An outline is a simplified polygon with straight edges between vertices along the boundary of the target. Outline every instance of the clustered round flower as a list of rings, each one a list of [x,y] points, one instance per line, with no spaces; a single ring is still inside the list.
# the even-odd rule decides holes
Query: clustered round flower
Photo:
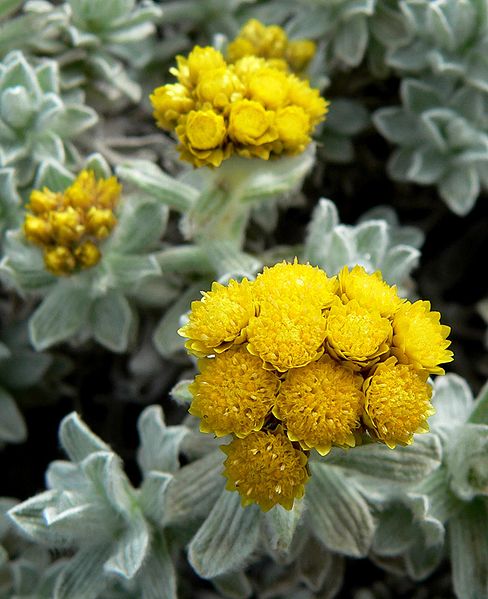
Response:
[[[301,46],[287,42],[286,35],[278,45],[274,34],[267,34],[258,49],[252,50],[253,43],[246,36],[238,38],[229,45],[229,59],[212,47],[195,47],[186,58],[177,56],[177,67],[169,70],[179,81],[156,88],[150,97],[158,127],[175,132],[180,142],[178,148],[182,159],[191,162],[195,167],[208,166],[218,167],[225,160],[235,154],[248,158],[257,157],[267,160],[271,157],[301,153],[310,142],[313,130],[325,117],[328,104],[310,84],[292,73],[284,58],[273,58],[273,47],[280,57],[295,56],[291,64],[306,64],[307,60],[302,56],[307,53]]]
[[[87,269],[97,264],[101,257],[99,242],[109,236],[117,221],[114,213],[121,191],[121,186],[115,177],[96,179],[94,172],[90,170],[82,170],[71,185],[62,192],[54,192],[45,187],[41,190],[32,191],[29,202],[26,207],[27,211],[23,226],[24,235],[28,241],[42,248],[46,268],[55,275],[69,275],[81,269]]]
[[[276,25],[266,26],[256,19],[251,19],[244,25],[236,38],[227,45],[227,56],[229,61],[234,62],[246,56],[258,56],[269,60],[273,66],[284,70],[288,68],[297,73],[301,73],[306,69],[316,52],[316,43],[309,39],[289,40],[284,29]]]
[[[412,443],[413,434],[428,431],[427,418],[434,412],[430,402],[432,389],[427,380],[430,374],[445,374],[440,364],[452,361],[448,327],[440,324],[440,313],[431,311],[429,302],[419,301],[412,303],[399,297],[395,286],[389,286],[378,272],[369,275],[363,267],[344,268],[337,277],[328,277],[322,269],[295,261],[263,269],[254,282],[231,280],[227,286],[215,283],[192,307],[187,323],[178,332],[185,337],[188,351],[199,357],[199,373],[190,387],[193,399],[189,412],[201,419],[200,431],[220,436],[233,435],[233,440],[222,449],[227,455],[224,472],[229,490],[237,490],[242,496],[243,506],[255,501],[265,511],[278,503],[290,510],[294,499],[302,496],[309,476],[306,466],[308,453],[312,448],[324,456],[334,447],[352,448],[367,436],[392,448]]]

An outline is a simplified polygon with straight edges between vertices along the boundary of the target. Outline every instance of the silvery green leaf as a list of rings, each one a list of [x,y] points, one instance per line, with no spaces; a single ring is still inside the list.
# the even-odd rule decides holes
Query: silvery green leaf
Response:
[[[270,548],[274,551],[280,554],[286,554],[292,542],[294,534],[302,516],[304,509],[303,501],[295,501],[293,508],[290,510],[285,510],[282,506],[277,505],[264,514],[265,527]]]
[[[420,114],[439,104],[439,97],[433,87],[422,81],[415,79],[403,79],[401,86],[401,96],[406,109],[414,113]]]
[[[300,552],[297,563],[300,578],[311,591],[317,592],[324,588],[331,589],[335,587],[342,586],[342,581],[344,573],[344,560],[339,556],[327,550],[315,539],[312,537],[307,540],[305,551]],[[335,596],[332,593],[330,597]]]
[[[86,480],[83,475],[77,464],[62,460],[55,460],[50,463],[46,471],[45,479],[47,487],[59,491],[72,491],[81,492],[86,485]]]
[[[361,223],[354,228],[354,237],[356,244],[356,250],[359,255],[364,257],[376,265],[381,263],[385,254],[389,239],[387,222],[382,221],[375,221],[373,220]]]
[[[171,474],[153,471],[145,475],[140,491],[139,504],[145,516],[158,526],[163,522],[165,514],[166,498],[165,498],[168,486],[173,478]]]
[[[470,416],[469,417],[469,422],[474,423],[484,424],[488,424],[488,383],[485,384],[478,395],[475,402]]]
[[[109,554],[109,546],[101,544],[87,547],[78,551],[67,563],[56,582],[53,599],[93,599],[101,593],[107,585],[107,580],[104,574],[103,565],[107,559]]]
[[[325,126],[322,136],[323,144],[321,151],[327,160],[340,164],[351,162],[354,157],[354,147],[350,139],[341,134],[337,133]]]
[[[147,559],[143,564],[138,577],[140,584],[142,595],[141,599],[177,599],[176,586],[176,575],[171,555],[168,550],[167,543],[163,534],[160,533],[153,536],[151,551]]]
[[[312,532],[327,548],[342,554],[355,557],[365,556],[369,551],[375,528],[375,523],[368,505],[359,492],[351,479],[344,476],[340,469],[317,462],[311,462],[310,467],[312,476],[307,486],[307,517]]]
[[[98,114],[91,108],[83,105],[67,104],[62,112],[58,114],[56,118],[51,123],[50,127],[53,132],[66,137],[73,137],[95,125],[98,120]]]
[[[426,496],[428,503],[428,513],[434,518],[441,522],[446,523],[454,517],[461,508],[462,503],[452,492],[450,486],[450,474],[445,466],[441,466],[422,481],[415,488],[415,492]]]
[[[414,163],[415,157],[415,150],[411,148],[400,148],[395,150],[389,159],[387,165],[387,171],[389,175],[393,180],[402,181],[409,181],[409,173]]]
[[[200,298],[200,290],[210,285],[206,282],[203,282],[191,285],[167,311],[156,328],[154,332],[153,340],[158,351],[164,356],[170,356],[176,352],[184,349],[184,339],[176,333],[181,325],[181,318],[190,308],[191,302]]]
[[[441,464],[441,445],[436,435],[417,435],[412,445],[397,448],[392,450],[381,444],[373,443],[355,447],[351,452],[335,448],[327,458],[329,464],[335,465],[369,477],[378,478],[399,483],[409,483],[420,481]]]
[[[486,458],[488,447],[488,425],[469,423],[456,431],[456,435],[449,443],[447,454],[447,465],[450,475],[450,486],[455,495],[465,501],[470,501],[479,495],[488,495],[488,462]]]
[[[203,578],[213,578],[224,573],[240,569],[255,548],[258,542],[261,516],[261,510],[254,504],[245,508],[241,507],[241,499],[238,493],[228,491],[224,489],[207,518],[202,525],[189,545],[188,556],[189,561],[195,571]]]
[[[27,431],[25,423],[21,414],[17,407],[13,398],[6,390],[0,387],[0,442],[20,443],[26,440],[27,436]]]
[[[382,45],[392,48],[403,45],[408,42],[409,34],[405,20],[400,12],[389,6],[385,3],[377,3],[372,17],[369,21],[370,30],[372,35],[380,41]]]
[[[410,274],[413,269],[417,267],[420,259],[421,252],[417,249],[408,245],[398,245],[388,251],[381,265],[381,272],[385,281],[390,285],[401,284]]]
[[[45,508],[43,514],[45,520],[50,534],[60,544],[64,541],[65,544],[70,546],[73,544],[92,542],[94,538],[100,538],[107,526],[107,513],[97,505],[93,503],[80,504],[65,508],[59,507],[63,497],[61,495],[57,505]]]
[[[199,245],[201,246],[216,274],[218,279],[226,278],[230,275],[235,276],[244,276],[248,278],[254,277],[257,271],[262,269],[262,263],[255,257],[241,251],[234,241],[224,240],[209,240],[203,240]]]
[[[392,52],[388,53],[387,61],[389,66],[398,69],[408,71],[420,71],[426,68],[428,64],[427,60],[428,52],[428,47],[423,40],[418,39],[408,45],[394,49]]]
[[[422,147],[415,150],[413,162],[408,173],[408,179],[415,182],[426,185],[435,183],[441,179],[447,168],[446,157],[435,148],[427,147]]]
[[[67,339],[78,332],[86,325],[91,301],[88,291],[85,287],[67,284],[62,281],[54,287],[44,299],[32,316],[29,322],[29,330],[31,342],[36,350],[41,351],[56,343]]]
[[[2,119],[12,127],[16,129],[27,127],[34,112],[35,108],[29,95],[25,88],[20,86],[14,86],[3,91],[2,96],[0,112]]]
[[[335,36],[333,42],[335,55],[341,59],[345,63],[349,66],[358,66],[363,57],[367,46],[369,33],[366,19],[362,14],[358,14],[342,23]]]
[[[332,26],[332,22],[330,12],[321,7],[311,7],[306,10],[297,11],[294,17],[291,19],[286,28],[288,36],[296,39],[309,37],[314,38],[326,35],[330,30]],[[273,16],[272,18],[271,22],[274,22]],[[276,13],[273,10],[273,15]]]
[[[141,513],[137,511],[133,511],[131,518],[124,532],[120,537],[115,544],[113,553],[104,565],[105,572],[115,574],[125,579],[130,580],[138,573],[148,553],[150,541],[150,535],[148,527]]]
[[[34,98],[38,99],[41,95],[41,90],[34,71],[20,51],[13,51],[7,55],[3,62],[6,66],[5,70],[0,75],[0,88],[4,90],[18,86],[24,87]]]
[[[112,174],[110,166],[104,157],[104,156],[99,153],[94,153],[89,155],[86,159],[84,164],[84,168],[94,171],[95,175],[99,178],[109,178]]]
[[[158,200],[163,204],[180,211],[184,213],[190,209],[196,201],[199,195],[197,190],[173,178],[166,174],[154,164],[147,161],[138,160],[130,163],[118,166],[116,170],[117,174],[123,181],[127,181],[149,194]]]
[[[10,509],[7,515],[24,534],[34,539],[40,543],[47,543],[54,542],[43,515],[44,509],[49,506],[54,505],[59,495],[57,491],[46,491],[31,498],[17,505]]]
[[[38,248],[28,244],[24,241],[22,233],[17,231],[8,231],[5,238],[4,247],[5,255],[3,259],[0,263],[0,271],[4,273],[8,280],[12,280],[21,290],[33,290],[46,288],[52,285],[56,281],[56,277],[47,271],[44,265],[42,254]]]
[[[329,252],[326,258],[326,262],[318,265],[326,271],[329,276],[336,274],[342,269],[342,267],[349,264],[354,255],[354,243],[351,237],[350,231],[343,225],[338,225],[332,233],[329,246]]]
[[[358,101],[345,98],[336,98],[331,104],[327,117],[326,124],[333,130],[344,135],[349,136],[354,135],[362,131],[369,124],[369,113],[362,103]]]
[[[175,401],[182,405],[186,406],[192,402],[193,397],[189,389],[189,385],[193,383],[193,379],[180,380],[171,390],[170,393],[171,398]]]
[[[127,293],[135,292],[145,278],[159,275],[161,271],[155,255],[138,255],[111,253],[106,254],[103,265],[111,280],[118,289]]]
[[[304,152],[296,156],[286,157],[271,162],[258,160],[250,161],[244,158],[240,158],[235,160],[237,170],[242,169],[246,176],[243,180],[241,192],[241,202],[253,202],[291,192],[300,185],[303,179],[313,166],[315,157],[315,145],[311,142]],[[228,168],[235,168],[231,164]]]
[[[141,253],[156,247],[165,230],[168,217],[168,210],[166,206],[152,199],[144,198],[139,199],[134,197],[124,201],[121,206],[117,224],[112,235],[107,243],[108,247],[124,255]]]
[[[81,419],[76,412],[72,412],[62,420],[59,429],[59,440],[64,450],[70,459],[74,462],[80,462],[92,453],[101,452],[109,452],[110,448],[99,437],[95,435]]]
[[[314,210],[308,228],[305,243],[304,259],[315,265],[320,265],[325,263],[328,253],[328,245],[327,240],[328,236],[339,223],[339,219],[336,206],[330,200],[322,198]]]
[[[224,457],[220,450],[216,450],[202,458],[183,467],[176,473],[167,493],[166,522],[170,524],[184,523],[207,515],[221,493],[225,483],[222,472]]]
[[[37,171],[34,183],[34,188],[39,189],[46,187],[55,192],[62,192],[73,183],[74,177],[72,173],[61,164],[58,162],[48,158],[41,163]]]
[[[89,321],[94,337],[100,344],[114,352],[123,352],[127,350],[129,339],[134,317],[132,308],[125,297],[117,291],[113,290],[106,294],[95,299],[90,306],[90,310]]]
[[[432,403],[437,412],[429,418],[430,429],[436,432],[443,429],[449,430],[462,424],[467,420],[470,413],[473,408],[473,398],[471,390],[464,379],[457,375],[449,373],[443,377],[437,377],[434,388]]]
[[[162,409],[160,406],[149,406],[141,414],[138,421],[138,431],[141,442],[138,454],[138,463],[145,474],[151,471],[169,472],[171,473],[177,471],[179,467],[179,462],[178,457],[182,440],[188,432],[187,428],[183,426],[166,426]]]
[[[253,588],[247,576],[243,571],[233,572],[220,575],[211,580],[216,589],[225,597],[231,599],[247,599],[251,597],[253,593]]]
[[[459,598],[474,599],[481,599],[488,595],[488,571],[486,566],[488,559],[488,514],[485,500],[478,499],[466,505],[457,517],[453,519],[449,526],[450,554],[452,566],[454,591]]]
[[[93,486],[94,491],[111,506],[116,513],[130,520],[133,511],[134,495],[131,485],[122,469],[120,458],[112,452],[104,451],[89,454],[80,464],[84,473]]]
[[[52,92],[58,94],[60,90],[59,81],[59,72],[58,63],[51,61],[46,61],[36,67],[36,74],[38,82],[43,92],[47,93]]]

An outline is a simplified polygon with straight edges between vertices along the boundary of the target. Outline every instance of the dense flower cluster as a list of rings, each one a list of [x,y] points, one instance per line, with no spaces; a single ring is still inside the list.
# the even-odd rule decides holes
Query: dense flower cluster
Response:
[[[98,243],[109,235],[117,222],[113,211],[120,197],[121,186],[115,177],[97,180],[93,171],[83,170],[69,187],[62,192],[53,192],[46,187],[41,190],[35,190],[31,193],[23,228],[26,239],[42,248],[46,268],[55,275],[69,275],[78,270],[89,268],[97,264],[101,257]]]
[[[275,67],[285,70],[289,68],[293,71],[299,73],[303,72],[315,55],[317,45],[310,39],[289,40],[284,30],[280,26],[274,25],[266,26],[256,19],[250,19],[243,27],[235,39],[227,46],[227,57],[230,62],[234,62],[246,56],[257,56],[269,60]]]
[[[427,381],[429,374],[444,374],[440,364],[453,360],[447,338],[450,328],[440,324],[440,315],[425,301],[410,302],[400,298],[395,289],[383,281],[380,273],[368,274],[363,267],[344,268],[337,277],[329,277],[321,269],[295,261],[291,264],[284,262],[264,270],[255,281],[230,282],[228,286],[217,284],[198,301],[193,303],[188,322],[178,333],[188,338],[186,348],[199,358],[200,373],[190,387],[193,397],[190,412],[201,419],[201,430],[220,436],[232,434],[234,438],[225,448],[227,488],[241,492],[244,504],[255,501],[265,510],[278,503],[290,509],[294,499],[301,496],[308,476],[306,468],[307,451],[313,449],[325,456],[333,446],[354,447],[367,434],[391,447],[410,444],[414,434],[428,431],[427,418],[432,414],[431,387]]]
[[[195,47],[187,57],[177,56],[177,67],[170,70],[179,82],[164,85],[154,90],[150,98],[158,126],[169,131],[175,131],[178,138],[180,157],[198,167],[208,165],[217,167],[234,153],[247,158],[256,157],[267,160],[271,157],[301,153],[311,141],[311,135],[316,125],[324,119],[328,104],[310,84],[290,72],[284,59],[270,59],[255,55],[248,46],[246,51],[238,38],[230,46],[231,60],[226,61],[222,53],[211,47]],[[307,51],[284,40],[278,47],[274,35],[266,35],[260,53],[270,58],[274,47],[279,56],[295,56],[291,64],[305,64]]]

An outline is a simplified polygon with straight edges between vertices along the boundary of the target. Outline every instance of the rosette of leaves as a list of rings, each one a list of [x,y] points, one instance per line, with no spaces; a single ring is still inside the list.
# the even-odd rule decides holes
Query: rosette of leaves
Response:
[[[125,351],[131,338],[135,331],[136,321],[134,308],[131,301],[144,283],[161,274],[154,252],[166,227],[167,217],[167,208],[141,192],[136,196],[126,195],[121,199],[117,215],[118,222],[113,232],[103,245],[101,261],[92,268],[67,276],[55,276],[46,270],[42,255],[37,247],[27,242],[21,229],[9,232],[5,241],[5,255],[0,266],[0,270],[8,284],[14,285],[20,293],[30,293],[43,298],[41,303],[29,320],[30,340],[36,350],[43,350],[56,343],[75,337],[79,342],[92,338],[112,351],[119,352]],[[62,191],[72,183],[74,176],[57,162],[45,162],[39,171],[36,181],[36,189],[46,186],[53,191]],[[100,155],[94,154],[86,161],[85,168],[93,170],[98,177],[107,178],[111,175],[109,166]]]
[[[4,328],[0,343],[0,448],[3,443],[19,443],[25,441],[27,434],[26,425],[14,399],[15,394],[32,387],[41,380],[51,363],[51,356],[34,352],[30,347],[24,322]]]
[[[418,73],[433,72],[437,74],[444,74],[459,79],[484,92],[488,92],[488,63],[486,58],[488,50],[488,15],[485,3],[474,0],[446,0],[442,2],[431,2],[427,0],[402,0],[399,4],[408,34],[402,45],[387,53],[387,64],[403,73]]]
[[[395,180],[427,185],[435,185],[441,197],[452,211],[459,215],[466,215],[474,205],[482,187],[487,187],[488,137],[488,116],[486,99],[482,93],[465,86],[457,87],[449,77],[431,77],[423,79],[403,79],[400,90],[402,106],[383,108],[374,113],[373,120],[380,133],[387,139],[398,146],[388,161],[388,174]]]
[[[335,448],[325,459],[312,451],[309,460],[311,477],[306,487],[304,500],[297,501],[289,512],[279,505],[264,513],[255,504],[242,508],[239,493],[226,491],[223,476],[223,452],[215,448],[216,440],[207,441],[196,431],[186,438],[182,445],[183,451],[191,461],[177,472],[168,491],[167,523],[174,527],[193,526],[195,533],[188,546],[188,559],[193,568],[201,577],[210,579],[225,597],[249,597],[251,588],[260,588],[263,596],[274,596],[271,590],[278,587],[285,597],[298,596],[298,590],[311,594],[321,591],[324,597],[332,597],[342,582],[342,556],[365,557],[369,552],[376,530],[376,504],[369,498],[379,487],[400,487],[419,482],[440,465],[440,442],[435,436],[422,435],[416,438],[413,445],[393,450],[378,444],[369,444],[346,451]],[[266,564],[267,577],[248,582],[243,570],[252,558],[254,564]],[[172,393],[179,402],[191,401],[186,382],[180,382]],[[188,417],[188,427],[193,428],[196,419]]]
[[[337,208],[330,200],[321,199],[313,212],[304,246],[304,259],[326,271],[330,275],[337,274],[343,266],[361,265],[369,272],[380,270],[385,281],[391,285],[396,284],[402,292],[407,292],[412,286],[409,276],[411,272],[418,264],[421,253],[420,248],[423,242],[423,233],[416,227],[400,226],[395,212],[389,207],[379,207],[364,214],[356,226],[340,224]]]
[[[486,570],[486,555],[488,551],[488,462],[486,456],[488,445],[488,386],[484,387],[475,401],[465,380],[453,373],[435,382],[433,402],[437,412],[430,420],[432,434],[427,437],[435,437],[440,440],[442,460],[440,465],[422,480],[407,489],[404,494],[378,489],[375,494],[381,497],[382,506],[379,517],[379,524],[372,546],[372,558],[383,567],[397,573],[407,574],[416,580],[423,579],[433,572],[447,553],[451,561],[454,590],[458,599],[484,597],[488,591],[488,578]]]
[[[180,426],[166,427],[161,407],[153,406],[146,409],[139,418],[138,425],[141,442],[138,460],[144,479],[139,489],[134,488],[124,473],[120,458],[73,413],[64,418],[60,427],[60,442],[71,461],[54,461],[49,467],[46,475],[48,490],[10,509],[9,516],[23,534],[42,547],[54,548],[71,556],[59,570],[51,599],[94,599],[108,596],[109,592],[123,589],[142,599],[176,599],[176,579],[171,553],[171,544],[164,531],[168,506],[167,495],[173,476],[179,466],[178,459],[179,447],[188,430]]]
[[[46,59],[35,66],[31,65],[20,51],[13,51],[6,56],[0,65],[0,167],[4,169],[10,167],[15,169],[15,184],[20,188],[26,188],[32,181],[38,166],[48,159],[54,159],[61,163],[69,165],[76,161],[77,155],[72,140],[81,133],[92,126],[97,120],[97,115],[92,109],[77,101],[65,101],[60,94],[58,65],[54,62]]]
[[[19,534],[6,515],[7,511],[15,506],[19,502],[10,498],[0,498],[0,599],[12,599],[12,597],[21,597],[27,599],[48,599],[52,598],[53,584],[59,568],[59,564],[50,565],[51,560],[47,549],[27,540]]]

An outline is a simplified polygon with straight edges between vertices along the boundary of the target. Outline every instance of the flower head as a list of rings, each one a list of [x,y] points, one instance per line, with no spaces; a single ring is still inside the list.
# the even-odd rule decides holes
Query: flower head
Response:
[[[361,266],[355,266],[351,271],[348,267],[344,267],[339,274],[339,283],[340,293],[346,300],[355,300],[362,306],[367,309],[379,312],[380,316],[389,317],[394,315],[400,306],[405,300],[398,297],[396,286],[390,286],[383,281],[380,271],[370,274]]]
[[[266,417],[272,409],[279,383],[278,377],[273,373],[262,368],[261,361],[247,352],[241,345],[235,349],[231,349],[213,358],[199,360],[200,373],[190,387],[193,399],[189,412],[201,419],[200,431],[214,433],[217,437],[233,433],[238,437],[245,437],[250,433],[261,429]]]
[[[390,448],[394,448],[397,444],[407,445],[412,443],[414,433],[421,433],[428,432],[427,418],[435,412],[430,402],[432,388],[427,382],[427,375],[406,364],[398,364],[394,357],[390,357],[387,361],[378,365],[371,376],[365,381],[364,388],[366,400],[365,405],[365,420],[371,431]]]
[[[287,46],[286,37],[281,28],[266,28],[259,23],[256,32],[264,27],[268,41],[262,41],[267,48],[262,57],[241,49],[253,42],[243,38],[235,47],[240,46],[241,50],[234,52],[235,60],[227,62],[221,53],[210,47],[195,47],[186,58],[177,56],[177,67],[170,71],[177,78],[177,82],[159,87],[150,96],[156,122],[161,128],[175,132],[180,143],[178,147],[181,158],[198,167],[207,165],[216,167],[235,153],[243,157],[267,159],[285,154],[290,155],[302,152],[310,142],[313,130],[326,114],[328,104],[309,83],[299,79],[289,72],[284,59],[272,57],[275,49],[278,56],[283,56]],[[286,43],[278,50],[280,36]],[[299,54],[297,45],[294,53]]]
[[[192,303],[191,310],[188,323],[179,329],[178,333],[182,336],[189,338],[185,346],[191,353],[199,357],[204,357],[216,352],[221,353],[235,343],[240,343],[245,340],[247,324],[256,311],[251,293],[251,285],[246,279],[239,283],[232,279],[227,286],[214,282],[210,292],[204,292],[201,300]]]
[[[254,56],[266,58],[274,65],[284,69],[289,68],[296,72],[304,71],[315,54],[316,46],[312,40],[289,40],[284,30],[276,25],[266,26],[256,19],[251,19],[243,26],[238,35],[227,47],[227,57],[230,62],[234,62],[246,56]]]
[[[364,396],[361,390],[363,380],[361,376],[342,366],[328,356],[324,356],[318,361],[301,368],[290,370],[280,388],[273,414],[284,423],[290,440],[299,442],[303,449],[314,448],[323,455],[327,454],[333,445],[352,448],[356,443],[355,434],[359,427],[364,405]]]
[[[301,498],[304,494],[304,486],[309,477],[306,466],[307,462],[306,454],[293,446],[279,426],[276,430],[254,432],[242,439],[235,439],[228,445],[220,447],[227,457],[224,463],[224,475],[227,479],[226,490],[240,492],[243,507],[255,502],[266,512],[278,503],[289,510],[293,507],[294,500]]]
[[[360,368],[369,367],[389,352],[392,334],[392,326],[388,319],[381,317],[380,313],[363,307],[355,300],[351,300],[345,305],[338,301],[333,304],[327,316],[327,346],[330,354],[339,360],[343,360]]]
[[[73,183],[63,192],[53,192],[47,188],[40,190],[34,190],[31,194],[23,227],[24,234],[27,240],[43,249],[45,266],[48,270],[57,275],[68,275],[80,269],[90,268],[99,262],[101,255],[98,243],[111,233],[117,221],[114,211],[120,195],[121,187],[116,178],[97,179],[93,171],[83,169]]]
[[[453,358],[453,352],[447,349],[451,343],[447,338],[451,328],[441,324],[439,312],[430,311],[430,302],[420,300],[414,303],[407,302],[400,307],[393,320],[393,341],[392,354],[396,356],[399,362],[412,365],[416,369],[432,374],[444,374],[444,369],[439,364],[450,362]]]

